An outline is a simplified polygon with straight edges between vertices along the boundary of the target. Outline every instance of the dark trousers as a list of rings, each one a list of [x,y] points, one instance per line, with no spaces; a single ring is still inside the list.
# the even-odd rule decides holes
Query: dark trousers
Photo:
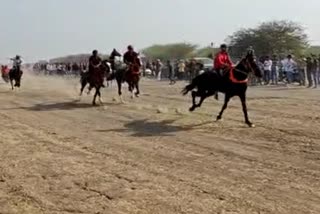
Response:
[[[271,71],[269,70],[264,70],[264,78],[265,84],[269,84],[271,79]]]
[[[317,87],[318,83],[318,74],[316,70],[307,70],[307,74],[308,84],[310,88],[312,86]]]

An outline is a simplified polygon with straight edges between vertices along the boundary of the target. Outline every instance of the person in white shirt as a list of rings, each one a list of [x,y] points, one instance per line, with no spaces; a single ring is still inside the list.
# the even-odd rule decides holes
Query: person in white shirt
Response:
[[[292,55],[288,55],[286,59],[283,62],[283,68],[287,78],[287,81],[290,85],[293,82],[294,72],[297,64],[296,63],[292,58]]]
[[[21,57],[18,55],[14,58],[11,58],[11,59],[13,62],[13,69],[18,72],[20,71],[22,63]]]
[[[264,78],[265,84],[269,84],[271,79],[271,77],[272,63],[273,63],[269,56],[265,56],[267,57],[265,58],[263,66],[264,70]]]
[[[161,77],[163,65],[160,59],[157,59],[156,64],[156,70],[157,80],[160,81],[161,81]]]

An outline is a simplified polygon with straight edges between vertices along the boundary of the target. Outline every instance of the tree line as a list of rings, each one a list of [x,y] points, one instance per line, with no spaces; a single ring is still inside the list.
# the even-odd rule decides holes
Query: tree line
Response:
[[[312,53],[315,54],[320,54],[320,46],[309,46],[308,37],[303,26],[298,23],[284,20],[278,21],[264,22],[253,28],[242,28],[226,38],[227,43],[231,57],[238,58],[242,56],[246,51],[248,47],[252,46],[257,56],[275,55],[284,57],[289,54],[299,57]],[[164,60],[171,59],[183,59],[195,57],[207,57],[212,58],[212,54],[214,54],[219,50],[218,47],[213,48],[209,46],[205,47],[199,47],[198,45],[189,43],[175,43],[173,44],[156,44],[142,50],[142,52],[147,58]],[[79,58],[83,60],[89,56],[87,55],[76,55],[74,56],[70,56],[53,60],[54,61],[79,61]]]

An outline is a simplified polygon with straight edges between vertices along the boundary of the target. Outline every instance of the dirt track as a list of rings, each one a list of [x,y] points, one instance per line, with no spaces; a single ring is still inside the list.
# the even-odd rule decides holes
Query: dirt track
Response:
[[[19,91],[11,92],[8,85],[0,84],[0,117],[1,121],[0,158],[0,213],[59,213],[154,214],[189,213],[217,213],[221,214],[246,213],[252,214],[278,213],[299,214],[320,213],[320,91],[294,88],[250,88],[248,104],[251,118],[257,127],[249,130],[242,122],[243,118],[239,100],[234,99],[225,114],[223,122],[215,123],[212,116],[217,114],[222,104],[211,99],[200,109],[192,114],[186,112],[190,104],[190,97],[182,97],[179,93],[183,85],[169,87],[167,83],[161,83],[145,80],[142,84],[143,94],[141,98],[131,101],[128,94],[127,104],[119,104],[111,99],[116,96],[116,88],[103,90],[105,106],[91,107],[91,97],[86,96],[80,103],[73,102],[76,96],[76,81],[54,78],[26,77],[23,81],[23,88]]]

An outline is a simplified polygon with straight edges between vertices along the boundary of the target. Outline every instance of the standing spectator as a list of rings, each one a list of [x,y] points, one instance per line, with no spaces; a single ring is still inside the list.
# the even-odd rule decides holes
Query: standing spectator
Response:
[[[318,79],[318,83],[320,83],[320,53],[318,56],[318,68],[317,73]]]
[[[313,61],[311,57],[307,57],[306,62],[306,68],[308,83],[308,88],[311,88],[313,85],[313,79],[315,84],[317,83],[317,82],[315,78],[315,76],[313,72]]]
[[[170,84],[171,85],[176,83],[175,78],[174,70],[172,65],[170,61],[171,60],[167,60],[167,67],[169,72],[169,76]]]
[[[314,88],[317,88],[318,82],[318,61],[316,57],[316,55],[312,54],[312,66],[311,68],[312,72],[311,72],[313,76],[314,82]]]
[[[306,64],[306,60],[304,56],[302,56],[297,62],[297,67],[299,74],[299,80],[300,86],[305,86],[306,82],[306,77],[305,70]]]
[[[262,78],[258,78],[257,76],[256,83],[257,84],[262,85],[263,81],[264,73],[264,63],[263,65],[264,60],[263,57],[260,57],[258,61],[258,66],[259,68],[262,72]]]
[[[296,62],[292,59],[292,55],[288,55],[286,59],[283,62],[283,68],[287,78],[287,83],[289,84],[293,83],[294,79],[294,73],[296,65]]]
[[[273,55],[272,60],[271,74],[271,78],[272,84],[278,85],[278,79],[279,75],[278,68],[279,70],[278,65],[278,60],[276,55]]]
[[[191,59],[190,63],[189,64],[189,79],[191,83],[192,79],[196,76],[196,61],[195,59]]]
[[[180,60],[179,64],[178,65],[178,76],[179,80],[185,79],[184,78],[185,72],[185,68],[186,66],[183,60]]]
[[[161,81],[161,77],[162,69],[163,66],[161,60],[159,59],[157,59],[156,64],[156,72],[157,80],[160,81]]]
[[[266,57],[263,64],[264,64],[264,80],[266,85],[270,84],[271,75],[272,65],[272,61],[269,56],[266,56]]]

